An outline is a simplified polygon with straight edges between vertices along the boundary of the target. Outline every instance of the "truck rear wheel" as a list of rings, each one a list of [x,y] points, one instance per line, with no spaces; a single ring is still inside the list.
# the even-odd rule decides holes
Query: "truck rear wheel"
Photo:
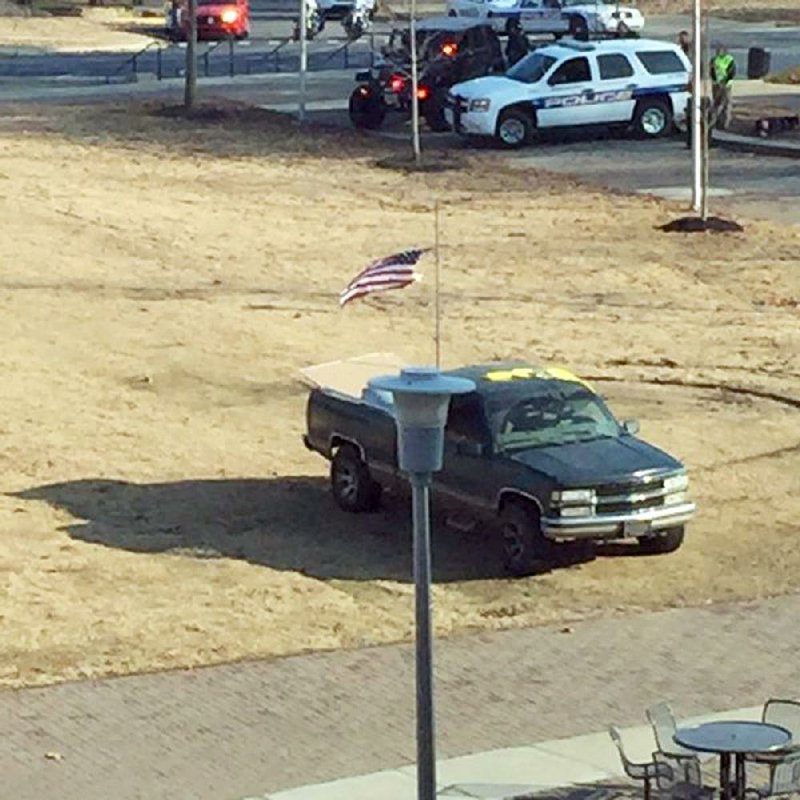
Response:
[[[373,510],[378,506],[382,487],[372,479],[367,466],[361,457],[357,449],[351,445],[343,445],[337,451],[332,461],[330,475],[332,493],[335,501],[339,507],[348,512],[360,512]]]
[[[639,552],[645,554],[661,554],[670,553],[678,550],[683,542],[685,530],[683,526],[679,526],[665,531],[656,535],[638,538]]]
[[[508,573],[519,576],[533,574],[547,569],[555,559],[555,544],[545,538],[541,529],[539,511],[533,504],[519,501],[510,501],[502,509],[500,515],[505,568]]]

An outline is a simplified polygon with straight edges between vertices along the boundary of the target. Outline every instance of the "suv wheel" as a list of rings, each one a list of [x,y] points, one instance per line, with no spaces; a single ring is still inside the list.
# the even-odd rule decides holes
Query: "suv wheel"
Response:
[[[532,116],[521,108],[512,108],[502,111],[497,122],[496,137],[502,146],[509,149],[516,149],[529,144],[532,140],[535,128]]]
[[[672,528],[656,535],[638,538],[639,552],[643,554],[661,554],[670,553],[678,550],[683,542],[685,529],[682,525],[681,527]]]
[[[663,100],[644,100],[637,104],[633,120],[633,128],[636,135],[642,138],[654,139],[664,137],[671,132],[673,125],[673,115],[670,107]]]
[[[330,479],[333,496],[335,501],[343,510],[351,512],[359,512],[373,510],[378,506],[381,492],[381,485],[372,480],[367,466],[356,449],[350,445],[343,445],[336,453],[331,463]]]
[[[545,538],[541,530],[539,513],[535,506],[526,502],[510,501],[503,508],[500,515],[505,568],[508,573],[519,576],[531,574],[545,570],[551,565],[555,557],[555,545]]]

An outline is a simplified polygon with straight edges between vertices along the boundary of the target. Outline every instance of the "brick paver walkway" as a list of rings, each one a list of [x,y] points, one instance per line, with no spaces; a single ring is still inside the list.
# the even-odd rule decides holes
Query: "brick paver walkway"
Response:
[[[0,693],[0,799],[5,800],[190,800],[226,800],[406,764],[414,760],[413,648],[403,645],[238,664],[187,672],[143,676]],[[679,715],[761,704],[767,696],[800,696],[800,595],[747,605],[710,607],[586,621],[573,626],[570,633],[551,628],[498,632],[437,643],[438,756],[442,758],[601,730],[611,722],[642,724],[644,707],[658,699],[670,699]],[[63,760],[48,759],[46,753],[59,753]]]

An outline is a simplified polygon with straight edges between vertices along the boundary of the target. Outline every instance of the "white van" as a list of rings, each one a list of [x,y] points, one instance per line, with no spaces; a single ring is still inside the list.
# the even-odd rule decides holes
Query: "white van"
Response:
[[[674,129],[674,123],[685,116],[691,65],[679,46],[664,41],[637,39],[621,39],[589,43],[567,40],[536,49],[501,76],[488,76],[454,85],[448,95],[444,118],[452,128],[463,136],[493,137],[503,146],[513,148],[530,144],[537,129],[601,124],[630,126],[642,138],[655,138],[667,135]]]

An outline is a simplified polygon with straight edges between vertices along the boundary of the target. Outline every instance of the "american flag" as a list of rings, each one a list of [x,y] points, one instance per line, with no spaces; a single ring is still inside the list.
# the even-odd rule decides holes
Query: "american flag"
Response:
[[[414,266],[428,249],[411,249],[375,261],[370,264],[355,277],[340,294],[339,301],[342,307],[352,300],[374,292],[402,288],[420,279],[421,275],[415,271]]]

